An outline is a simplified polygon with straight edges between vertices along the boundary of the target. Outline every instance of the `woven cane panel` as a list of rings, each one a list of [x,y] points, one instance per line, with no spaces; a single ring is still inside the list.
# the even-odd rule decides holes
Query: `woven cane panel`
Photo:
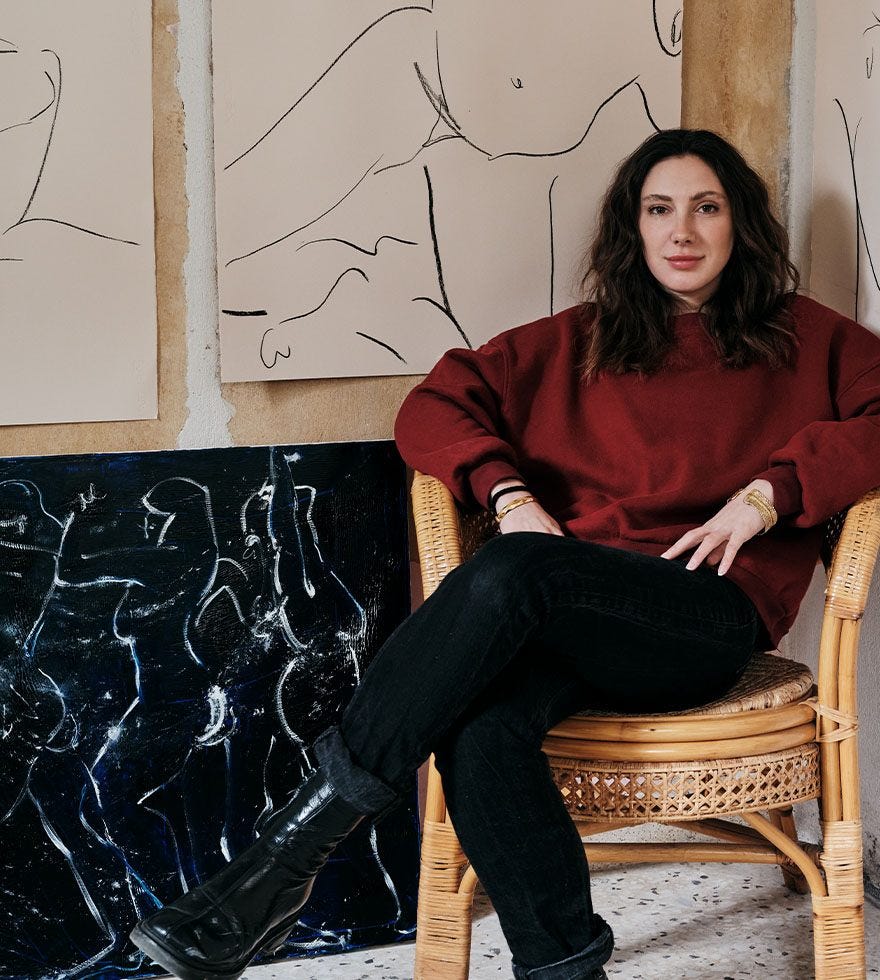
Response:
[[[826,586],[826,610],[841,618],[858,620],[863,615],[880,544],[880,487],[866,495],[849,509],[835,551]]]
[[[840,537],[847,511],[841,510],[824,522],[822,543],[820,549],[820,556],[826,572],[830,570],[836,545]]]
[[[765,755],[713,762],[637,763],[602,762],[553,758],[550,762],[553,777],[572,818],[597,822],[623,820],[650,821],[687,820],[734,812],[769,809],[818,797],[820,782],[818,745],[812,744]]]
[[[462,553],[464,561],[471,557],[475,552],[492,537],[499,533],[497,525],[491,514],[486,510],[474,513],[470,512],[466,513],[459,511]]]

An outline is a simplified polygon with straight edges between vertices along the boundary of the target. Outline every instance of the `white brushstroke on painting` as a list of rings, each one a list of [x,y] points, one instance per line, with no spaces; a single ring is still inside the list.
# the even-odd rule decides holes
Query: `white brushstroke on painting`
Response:
[[[274,814],[270,768],[278,762],[291,784],[314,769],[299,723],[310,736],[333,719],[335,688],[356,685],[367,638],[367,612],[326,560],[315,516],[316,486],[295,482],[291,467],[302,462],[301,454],[272,450],[269,479],[248,495],[238,515],[242,550],[221,558],[210,490],[202,483],[181,475],[158,481],[132,506],[113,500],[110,480],[75,488],[62,521],[46,511],[38,485],[25,481],[0,481],[0,559],[28,555],[31,597],[13,670],[0,675],[0,737],[13,743],[11,781],[0,804],[1,823],[25,800],[33,805],[50,845],[60,852],[99,931],[99,952],[83,946],[81,962],[53,976],[73,976],[122,959],[130,923],[191,883],[193,861],[206,842],[195,843],[190,808],[167,812],[168,800],[186,793],[185,766],[208,747],[222,744],[228,784],[226,810],[213,842],[228,862]],[[121,662],[90,693],[67,658],[79,619],[91,623],[99,640],[84,656]],[[303,927],[289,944],[291,950],[344,949],[352,939],[349,930]],[[381,860],[374,826],[369,843],[380,889],[388,893],[400,918],[401,902],[395,882]],[[209,668],[194,650],[199,624],[231,644],[218,646]],[[254,772],[252,801],[260,812],[253,827],[241,819],[235,795]],[[265,687],[265,700],[247,700],[255,669]],[[267,655],[281,667],[278,675],[252,662]],[[60,622],[63,656],[58,659]],[[315,686],[305,698],[299,688]]]

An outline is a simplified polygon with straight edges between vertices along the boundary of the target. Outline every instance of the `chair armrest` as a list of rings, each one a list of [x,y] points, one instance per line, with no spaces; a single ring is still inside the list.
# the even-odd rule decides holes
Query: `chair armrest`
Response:
[[[423,599],[433,593],[445,576],[462,562],[461,525],[456,504],[451,492],[436,478],[415,471],[411,494],[418,553],[421,570]]]
[[[857,620],[864,615],[868,593],[880,545],[880,488],[875,488],[848,508],[841,532],[833,553],[825,591],[825,613],[842,619]]]

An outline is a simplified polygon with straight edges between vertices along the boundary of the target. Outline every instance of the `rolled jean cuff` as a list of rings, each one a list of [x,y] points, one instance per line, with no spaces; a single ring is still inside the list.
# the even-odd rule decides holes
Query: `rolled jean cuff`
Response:
[[[399,800],[399,794],[383,781],[354,763],[338,728],[330,727],[313,743],[313,752],[319,765],[324,771],[336,792],[351,806],[366,816],[380,812]]]
[[[514,961],[513,972],[515,980],[587,980],[609,960],[613,952],[614,938],[610,927],[600,916],[593,914],[593,925],[595,938],[587,947],[575,954],[557,962],[537,967],[522,967]]]

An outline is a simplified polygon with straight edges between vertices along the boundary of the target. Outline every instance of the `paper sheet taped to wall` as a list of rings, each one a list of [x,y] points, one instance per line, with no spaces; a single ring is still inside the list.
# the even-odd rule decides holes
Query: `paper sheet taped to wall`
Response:
[[[811,288],[817,298],[880,333],[880,109],[880,16],[870,0],[856,0],[843,4],[817,4],[817,52],[813,191]]]
[[[616,163],[653,130],[679,122],[681,10],[644,0],[632,5],[561,0],[549,8],[500,0],[423,0],[410,4],[261,0],[248,4],[219,0],[213,4],[215,131],[222,367],[224,380],[424,373],[450,347],[475,347],[504,329],[564,308],[578,296],[578,262],[593,225],[596,203]]]
[[[31,0],[0,5],[0,324],[4,352],[0,362],[0,424],[155,418],[157,411],[156,318],[152,151],[152,33],[150,4],[92,0],[63,5],[49,0]]]

